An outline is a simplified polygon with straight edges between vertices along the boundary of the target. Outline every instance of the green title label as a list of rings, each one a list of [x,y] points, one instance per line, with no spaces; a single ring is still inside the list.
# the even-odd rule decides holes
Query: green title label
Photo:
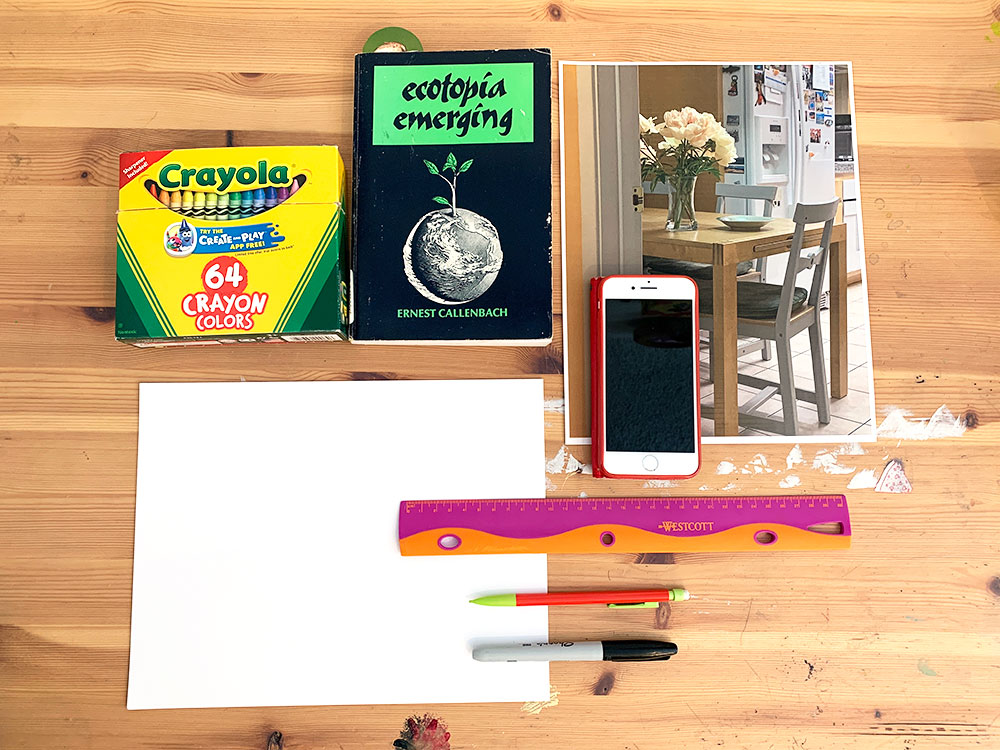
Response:
[[[499,63],[493,64],[390,66],[376,66],[374,72],[373,145],[383,145],[520,143],[533,141],[533,65],[529,63]]]

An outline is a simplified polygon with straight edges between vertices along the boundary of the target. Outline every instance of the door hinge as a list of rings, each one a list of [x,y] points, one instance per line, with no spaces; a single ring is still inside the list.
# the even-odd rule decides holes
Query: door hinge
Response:
[[[643,212],[644,208],[644,193],[643,189],[640,185],[639,187],[633,187],[632,194],[632,203],[633,211],[637,213]]]

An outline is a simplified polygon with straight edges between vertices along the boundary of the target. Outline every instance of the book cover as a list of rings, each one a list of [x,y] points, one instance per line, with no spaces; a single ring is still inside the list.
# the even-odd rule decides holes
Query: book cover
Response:
[[[550,53],[546,50],[499,50],[495,51],[372,53],[356,56],[354,158],[352,339],[359,342],[545,344],[551,340],[551,146]]]

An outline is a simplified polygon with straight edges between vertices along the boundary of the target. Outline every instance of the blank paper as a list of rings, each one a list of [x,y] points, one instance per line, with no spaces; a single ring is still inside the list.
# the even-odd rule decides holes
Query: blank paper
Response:
[[[548,640],[546,607],[496,608],[468,604],[470,598],[489,593],[546,591],[545,555],[400,557],[396,517],[400,500],[523,497],[545,496],[542,380],[141,384],[128,709],[299,705],[527,701],[549,699],[547,663],[479,663],[470,658],[473,645]]]

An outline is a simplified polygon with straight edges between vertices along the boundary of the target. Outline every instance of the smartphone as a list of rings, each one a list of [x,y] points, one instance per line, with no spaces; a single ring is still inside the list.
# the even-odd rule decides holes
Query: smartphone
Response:
[[[592,280],[592,434],[594,476],[656,478],[685,478],[695,475],[700,465],[700,392],[698,378],[698,289],[694,281],[684,276],[609,276]]]

